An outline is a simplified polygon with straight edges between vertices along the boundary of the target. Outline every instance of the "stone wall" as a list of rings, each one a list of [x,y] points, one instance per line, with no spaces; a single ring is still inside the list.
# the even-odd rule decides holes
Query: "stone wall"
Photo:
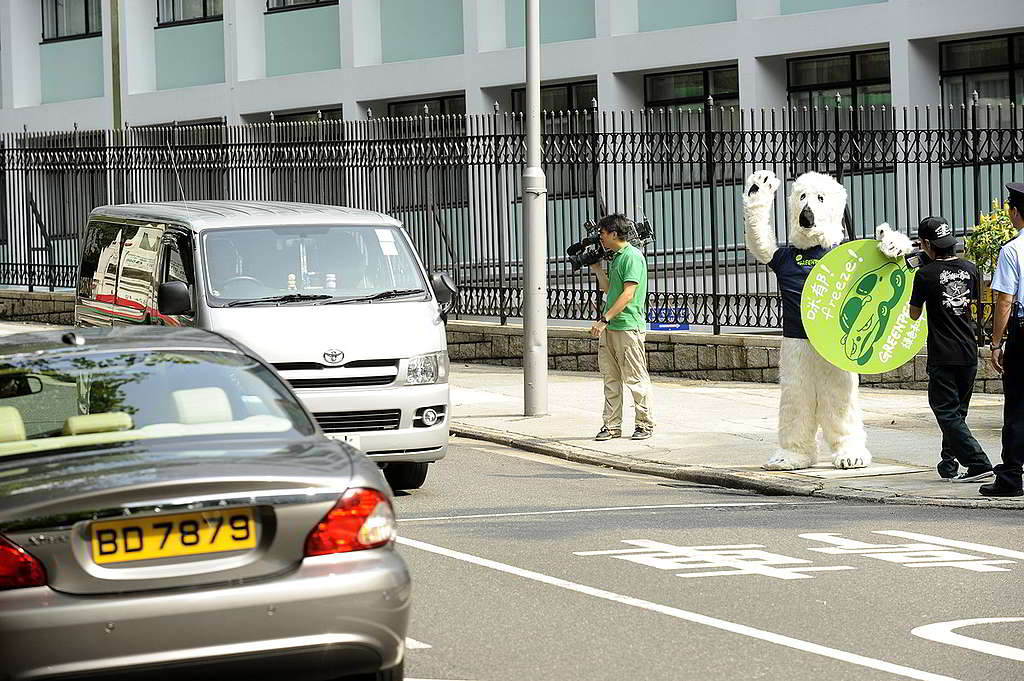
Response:
[[[686,332],[648,332],[646,345],[649,368],[652,374],[715,381],[778,382],[780,336],[745,334],[716,335]],[[523,352],[522,326],[479,322],[449,321],[448,326],[449,355],[452,361],[521,367]],[[548,327],[549,369],[572,371],[597,371],[597,340],[590,338],[586,328]],[[874,387],[918,389],[927,389],[926,355],[922,353],[903,366],[883,374],[861,376],[861,384]],[[988,362],[988,351],[984,348],[976,386],[978,392],[1002,393],[1001,381]]]
[[[67,293],[34,292],[0,289],[0,320],[15,321],[31,321],[52,324],[73,324],[74,298],[73,294]]]

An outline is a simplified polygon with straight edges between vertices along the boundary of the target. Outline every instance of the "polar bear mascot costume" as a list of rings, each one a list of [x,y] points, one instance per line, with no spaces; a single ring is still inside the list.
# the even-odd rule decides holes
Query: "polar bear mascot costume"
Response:
[[[790,244],[781,246],[776,243],[772,221],[775,194],[781,183],[771,171],[760,170],[753,173],[745,183],[744,210],[747,249],[757,261],[770,267],[776,274],[783,303],[783,336],[780,355],[780,404],[778,429],[779,449],[762,467],[768,470],[793,470],[811,467],[817,462],[816,435],[820,427],[835,467],[843,469],[865,467],[871,464],[858,398],[858,375],[838,368],[821,357],[807,339],[800,316],[800,299],[805,281],[814,264],[830,250],[843,241],[844,231],[842,222],[847,200],[846,189],[832,177],[814,172],[805,173],[795,180],[788,201]],[[911,251],[910,239],[882,224],[875,231],[881,252],[892,259]]]

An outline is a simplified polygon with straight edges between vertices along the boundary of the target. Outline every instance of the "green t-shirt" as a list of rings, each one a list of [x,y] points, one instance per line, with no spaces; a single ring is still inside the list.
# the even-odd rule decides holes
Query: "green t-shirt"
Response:
[[[625,282],[633,282],[637,284],[633,298],[619,314],[612,318],[607,328],[614,330],[646,330],[647,265],[645,255],[633,245],[627,243],[612,259],[608,269],[609,286],[603,312],[606,313],[623,292]]]

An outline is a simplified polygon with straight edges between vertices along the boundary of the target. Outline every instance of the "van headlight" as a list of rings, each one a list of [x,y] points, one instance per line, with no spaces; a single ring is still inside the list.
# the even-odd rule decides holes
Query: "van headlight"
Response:
[[[446,382],[448,375],[448,357],[446,352],[438,352],[417,356],[410,359],[408,363],[406,385],[425,385]]]

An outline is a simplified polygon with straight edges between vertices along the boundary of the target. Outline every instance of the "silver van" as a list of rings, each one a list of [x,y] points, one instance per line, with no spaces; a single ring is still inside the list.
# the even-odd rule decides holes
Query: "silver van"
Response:
[[[283,202],[192,201],[105,206],[93,210],[83,237],[74,316],[78,326],[141,324],[192,326],[220,333],[250,347],[273,365],[295,390],[328,436],[349,442],[377,461],[394,489],[414,489],[423,485],[429,464],[445,456],[449,431],[448,359],[444,323],[456,287],[446,273],[427,274],[399,221],[380,213],[330,206]]]

